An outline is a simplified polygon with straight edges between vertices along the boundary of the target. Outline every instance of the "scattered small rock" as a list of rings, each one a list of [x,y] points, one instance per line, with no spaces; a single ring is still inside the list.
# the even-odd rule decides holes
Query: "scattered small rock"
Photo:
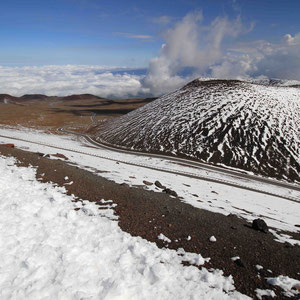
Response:
[[[238,217],[234,214],[231,213],[227,215],[227,217],[231,218],[235,218]]]
[[[153,185],[153,183],[145,180],[143,182],[144,184],[149,186]]]
[[[257,219],[253,220],[252,224],[252,228],[259,231],[266,233],[268,233],[268,227],[264,220],[260,219]]]
[[[300,224],[296,224],[295,227],[300,227]]]
[[[162,185],[159,181],[155,181],[155,183],[154,183],[156,187],[160,188],[161,189],[166,189],[166,187]]]
[[[13,144],[0,144],[3,146],[10,148],[14,148],[16,146]]]
[[[293,246],[287,242],[285,242],[284,245],[285,248],[292,248]]]
[[[64,155],[60,153],[57,153],[53,155],[52,156],[60,158],[66,160],[68,160],[68,158]]]
[[[216,191],[211,191],[211,193],[218,194]]]
[[[239,265],[237,266],[241,267],[245,268],[246,266],[244,262],[239,258],[240,259],[237,259],[234,261],[236,265]]]
[[[196,194],[192,194],[192,196],[197,197],[199,196]]]
[[[165,193],[170,195],[171,196],[178,197],[177,193],[174,191],[168,188],[164,189],[163,192],[165,192]]]

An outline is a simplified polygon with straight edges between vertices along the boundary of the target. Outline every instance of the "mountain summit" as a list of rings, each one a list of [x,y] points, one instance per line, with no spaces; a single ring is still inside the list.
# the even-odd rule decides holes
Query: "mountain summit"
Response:
[[[296,87],[273,86],[235,80],[204,80],[197,79],[182,88],[119,118],[112,119],[100,125],[95,135],[96,140],[133,149],[147,152],[168,154],[195,159],[204,162],[241,169],[265,176],[292,181],[300,181],[300,89]]]

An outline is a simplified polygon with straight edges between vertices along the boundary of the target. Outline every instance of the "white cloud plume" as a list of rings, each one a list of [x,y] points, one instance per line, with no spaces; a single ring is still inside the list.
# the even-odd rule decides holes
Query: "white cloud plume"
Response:
[[[144,81],[144,85],[150,88],[154,94],[159,94],[170,91],[181,85],[192,77],[184,78],[177,75],[181,71],[185,68],[194,68],[198,74],[204,74],[210,66],[221,62],[224,53],[223,46],[224,39],[228,37],[232,38],[237,36],[243,31],[243,27],[240,18],[231,21],[226,18],[217,18],[208,26],[201,25],[203,17],[201,12],[187,14],[182,20],[174,25],[174,27],[166,31],[164,35],[166,43],[162,48],[159,56],[150,61],[148,74]]]
[[[20,67],[0,67],[0,93],[5,93],[17,96],[36,93],[41,94],[63,96],[73,94],[89,93],[105,97],[125,97],[136,96],[140,94],[147,94],[149,90],[141,86],[141,76],[125,74],[118,74],[117,71],[124,71],[124,69],[109,68],[96,66],[86,66],[66,65],[64,66]]]
[[[164,34],[165,42],[158,56],[152,59],[149,64],[148,74],[143,81],[143,85],[151,90],[153,94],[157,95],[171,91],[196,77],[237,78],[239,79],[253,77],[264,76],[283,79],[300,79],[300,33],[293,35],[287,33],[279,43],[271,43],[264,40],[254,41],[242,44],[236,41],[240,35],[249,33],[254,27],[254,23],[247,27],[243,25],[240,16],[233,20],[219,17],[214,20],[207,26],[202,25],[203,17],[201,12],[186,15],[182,20],[177,23]],[[179,75],[188,67],[194,71],[185,76]]]

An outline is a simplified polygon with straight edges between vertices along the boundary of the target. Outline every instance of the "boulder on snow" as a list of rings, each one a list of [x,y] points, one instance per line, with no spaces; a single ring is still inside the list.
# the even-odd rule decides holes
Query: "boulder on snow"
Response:
[[[143,182],[144,184],[149,186],[153,185],[153,183],[145,180]]]
[[[68,158],[64,155],[60,153],[59,153],[52,155],[52,156],[60,158],[66,160],[68,160]]]
[[[13,144],[3,144],[1,145],[9,148],[13,148],[16,146]]]
[[[252,224],[252,228],[259,231],[266,233],[268,233],[268,227],[264,220],[260,219],[257,219],[253,220]]]
[[[166,190],[166,187],[162,185],[159,181],[155,181],[155,183],[154,183],[156,187],[157,187],[164,190],[165,188]]]
[[[167,188],[162,191],[171,196],[178,197],[177,193],[174,191],[168,188]]]

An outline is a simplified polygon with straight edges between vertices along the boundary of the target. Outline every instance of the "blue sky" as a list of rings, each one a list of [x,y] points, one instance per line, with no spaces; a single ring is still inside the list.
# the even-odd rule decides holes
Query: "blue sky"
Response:
[[[0,93],[19,95],[27,93],[42,93],[50,95],[62,95],[78,93],[92,93],[107,97],[128,97],[146,95],[160,95],[171,91],[198,77],[231,78],[242,79],[263,77],[300,80],[300,0],[154,0],[150,1],[138,0],[11,0],[0,2]]]
[[[164,41],[162,34],[167,28],[184,17],[188,13],[201,10],[203,14],[203,24],[208,24],[215,18],[219,16],[226,16],[233,19],[239,14],[246,25],[255,24],[253,30],[246,36],[241,37],[241,41],[248,40],[266,39],[273,42],[281,39],[284,34],[294,34],[300,31],[300,1],[296,0],[236,0],[213,0],[209,1],[183,0],[146,1],[98,0],[12,0],[8,1],[1,1],[0,12],[0,34],[2,43],[0,49],[0,65],[23,65],[76,64],[140,67],[146,67],[150,59],[158,54],[161,45]]]

